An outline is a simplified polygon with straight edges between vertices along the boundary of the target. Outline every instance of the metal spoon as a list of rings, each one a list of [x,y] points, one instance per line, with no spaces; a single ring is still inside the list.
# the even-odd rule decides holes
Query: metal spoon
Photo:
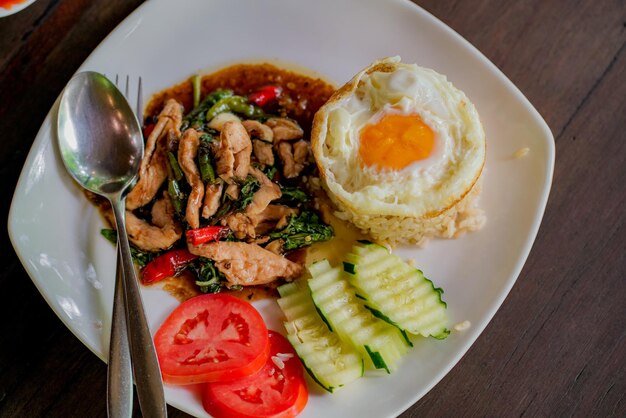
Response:
[[[131,418],[133,410],[133,391],[132,366],[126,319],[126,305],[124,300],[123,275],[121,256],[118,246],[116,269],[116,275],[109,348],[107,378],[107,410],[109,418]]]
[[[118,233],[118,247],[122,260],[123,279],[126,310],[126,320],[130,344],[133,369],[140,406],[144,417],[167,417],[160,371],[154,347],[147,323],[135,271],[131,257],[125,222],[125,194],[136,179],[143,153],[143,142],[140,126],[131,108],[123,96],[107,78],[95,72],[83,72],[77,74],[68,84],[62,95],[58,115],[57,126],[59,146],[63,162],[71,176],[83,187],[108,199],[113,209]]]

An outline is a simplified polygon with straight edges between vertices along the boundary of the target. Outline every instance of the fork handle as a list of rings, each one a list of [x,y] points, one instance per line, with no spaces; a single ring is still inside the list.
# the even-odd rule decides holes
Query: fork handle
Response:
[[[109,418],[131,418],[133,409],[133,391],[132,368],[127,328],[126,323],[122,264],[120,252],[118,247],[117,254],[116,275],[110,341],[108,363],[107,386],[107,409]]]
[[[121,196],[110,198],[116,222],[118,234],[118,245],[120,249],[123,269],[124,287],[126,314],[126,321],[129,337],[133,370],[136,383],[139,402],[143,416],[153,418],[167,418],[167,412],[160,370],[153,342],[144,311],[135,269],[132,261],[125,223],[125,202]]]

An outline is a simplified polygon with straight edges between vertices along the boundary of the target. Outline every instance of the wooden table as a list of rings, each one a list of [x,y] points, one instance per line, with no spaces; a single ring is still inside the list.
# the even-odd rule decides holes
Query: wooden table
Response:
[[[619,0],[594,1],[532,0],[484,0],[462,1],[421,0],[416,2],[461,34],[493,61],[521,90],[545,118],[555,135],[557,153],[553,187],[543,223],[529,258],[517,282],[499,312],[464,358],[431,392],[409,409],[402,417],[445,416],[626,416],[626,227],[626,2]],[[7,219],[10,201],[21,167],[42,120],[71,75],[101,40],[143,1],[139,0],[41,0],[22,12],[0,20],[0,109],[2,218]],[[15,254],[5,232],[1,251],[0,296],[0,417],[105,417],[106,367],[65,328],[35,288]],[[187,415],[170,407],[172,418]]]

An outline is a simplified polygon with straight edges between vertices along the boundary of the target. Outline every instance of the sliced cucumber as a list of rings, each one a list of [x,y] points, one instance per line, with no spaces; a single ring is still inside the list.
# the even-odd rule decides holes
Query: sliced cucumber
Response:
[[[425,277],[422,272],[406,263],[397,256],[389,253],[387,249],[376,244],[363,242],[353,246],[352,252],[346,256],[344,267],[345,273],[349,281],[357,290],[357,294],[363,298],[365,304],[368,308],[381,313],[391,323],[412,334],[418,334],[426,337],[430,336],[440,339],[446,338],[450,331],[447,328],[448,319],[446,309],[447,305],[441,298],[443,290],[434,286],[432,282]]]
[[[335,333],[330,331],[328,327],[319,316],[310,294],[310,292],[305,279],[280,286],[278,290],[281,297],[278,301],[279,305],[286,317],[285,327],[288,333],[288,337],[312,378],[325,389],[331,392],[362,376],[364,372],[364,361],[360,354],[351,346],[342,341]]]
[[[385,369],[388,373],[396,369],[398,361],[407,351],[408,347],[399,330],[374,316],[369,310],[364,307],[363,303],[356,295],[355,290],[344,277],[344,273],[340,267],[332,268],[327,260],[323,260],[308,267],[311,276],[308,283],[314,303],[331,326],[344,341],[348,341],[368,360],[368,364],[378,369]]]

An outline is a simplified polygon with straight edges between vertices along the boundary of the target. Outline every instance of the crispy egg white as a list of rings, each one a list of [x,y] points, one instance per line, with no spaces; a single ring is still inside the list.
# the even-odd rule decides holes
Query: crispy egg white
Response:
[[[340,209],[347,209],[363,215],[375,215],[426,218],[439,215],[460,201],[472,188],[481,174],[485,159],[485,135],[476,109],[463,92],[454,87],[443,75],[417,65],[401,63],[398,56],[376,62],[356,75],[352,80],[336,92],[316,114],[312,134],[312,149],[327,191]]]

